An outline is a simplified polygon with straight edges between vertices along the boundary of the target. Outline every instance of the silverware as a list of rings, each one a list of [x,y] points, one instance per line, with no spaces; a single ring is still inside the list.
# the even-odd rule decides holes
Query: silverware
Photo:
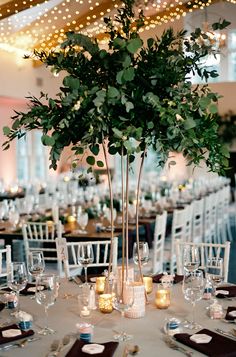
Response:
[[[235,341],[236,341],[236,336],[234,336],[229,332],[231,331],[225,331],[221,329],[217,328],[216,327],[215,331],[222,335],[227,337]]]
[[[59,344],[56,350],[55,350],[50,354],[49,355],[53,357],[57,357],[60,353],[64,347],[65,347],[69,344],[71,339],[69,335],[65,335],[62,340],[62,342],[59,342]]]
[[[21,348],[25,347],[27,343],[36,341],[42,339],[39,337],[34,337],[32,338],[27,338],[20,341],[16,342],[0,347],[0,350],[3,351],[13,348],[19,347]]]
[[[126,345],[124,349],[123,356],[124,357],[128,357],[128,355],[132,355],[133,356],[139,353],[140,349],[138,345]]]
[[[175,350],[179,350],[178,351],[183,353],[184,354],[189,357],[191,357],[193,356],[193,352],[186,349],[178,345],[178,343],[171,337],[167,335],[165,335],[164,334],[163,339],[167,346]]]

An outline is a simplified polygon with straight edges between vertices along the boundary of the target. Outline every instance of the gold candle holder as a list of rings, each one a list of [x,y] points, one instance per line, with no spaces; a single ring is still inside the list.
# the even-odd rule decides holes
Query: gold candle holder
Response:
[[[162,287],[156,291],[156,295],[155,302],[157,308],[162,309],[167,309],[170,305],[170,290]]]
[[[111,313],[113,310],[113,298],[112,294],[103,294],[99,296],[99,310],[103,313]]]
[[[143,281],[145,288],[147,294],[150,294],[152,292],[153,288],[153,281],[152,277],[143,277]]]
[[[104,292],[105,287],[105,283],[106,277],[97,277],[96,280],[96,284],[95,289],[97,294],[103,294]]]

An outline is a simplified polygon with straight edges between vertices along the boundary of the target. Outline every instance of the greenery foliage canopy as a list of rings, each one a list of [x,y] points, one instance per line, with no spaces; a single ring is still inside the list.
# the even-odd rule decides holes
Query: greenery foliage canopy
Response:
[[[35,57],[57,72],[66,71],[60,91],[55,98],[49,98],[47,94],[42,93],[39,99],[33,96],[29,96],[29,110],[25,112],[18,112],[12,117],[13,121],[12,127],[3,127],[7,139],[3,146],[6,150],[14,138],[19,138],[35,128],[42,129],[42,143],[50,147],[51,167],[55,168],[64,148],[70,145],[75,156],[83,153],[86,147],[92,153],[86,158],[89,165],[103,166],[103,162],[96,160],[99,150],[99,145],[106,139],[110,154],[122,153],[128,154],[131,162],[137,152],[145,153],[147,147],[151,146],[159,153],[160,164],[164,164],[170,151],[181,151],[190,163],[198,164],[204,159],[210,170],[221,173],[227,165],[228,152],[221,144],[218,137],[217,110],[218,94],[211,91],[207,83],[208,78],[217,76],[217,72],[206,70],[201,64],[207,54],[212,52],[212,48],[207,41],[207,36],[198,27],[187,39],[185,30],[175,34],[171,28],[167,29],[160,38],[149,38],[145,45],[139,34],[139,29],[145,24],[142,12],[136,18],[133,9],[135,0],[124,0],[124,6],[118,10],[115,20],[118,25],[118,30],[111,18],[105,18],[109,40],[108,49],[100,48],[98,42],[80,33],[67,33],[67,38],[59,48],[48,53],[42,51],[33,53]],[[193,87],[190,78],[196,72],[207,84]],[[224,22],[213,25],[219,28],[225,27],[228,23]]]

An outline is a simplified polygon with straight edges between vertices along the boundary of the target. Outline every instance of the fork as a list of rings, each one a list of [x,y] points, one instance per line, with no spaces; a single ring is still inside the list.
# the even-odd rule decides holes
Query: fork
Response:
[[[167,345],[169,347],[175,350],[177,350],[181,352],[186,355],[186,356],[191,357],[193,356],[193,352],[186,349],[178,345],[174,339],[169,336],[165,335],[164,335],[163,339],[164,341]]]

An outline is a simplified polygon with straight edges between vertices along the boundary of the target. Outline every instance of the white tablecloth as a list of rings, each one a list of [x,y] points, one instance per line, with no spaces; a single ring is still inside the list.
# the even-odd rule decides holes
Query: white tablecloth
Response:
[[[102,314],[97,310],[93,311],[91,317],[83,319],[78,316],[77,300],[78,286],[73,282],[68,282],[62,281],[59,296],[54,306],[49,308],[49,326],[57,331],[56,335],[43,336],[40,341],[29,343],[25,348],[16,348],[4,352],[0,350],[0,356],[19,357],[45,357],[50,348],[51,343],[55,339],[60,339],[66,334],[76,332],[76,323],[86,321],[94,325],[94,331],[93,342],[107,342],[113,340],[113,330],[120,330],[122,321],[119,312],[114,311],[110,314]],[[124,318],[123,322],[126,332],[133,334],[134,338],[129,343],[134,344],[138,344],[140,348],[139,357],[174,356],[180,356],[180,352],[168,348],[162,340],[162,329],[166,319],[172,317],[177,317],[182,320],[191,317],[191,305],[185,301],[181,289],[181,283],[173,286],[171,294],[171,306],[166,310],[160,310],[155,307],[154,302],[154,295],[156,288],[156,284],[154,284],[154,291],[149,297],[149,303],[146,308],[146,314],[144,318],[138,319],[132,319]],[[28,296],[20,296],[21,309],[33,315],[34,321],[33,329],[36,331],[44,324],[44,312],[43,307],[38,304]],[[213,330],[217,327],[228,330],[233,326],[218,320],[212,320],[208,317],[206,307],[210,302],[202,300],[196,306],[196,316],[197,320],[203,327]],[[3,323],[9,315],[10,311],[6,309],[0,312],[0,323]],[[125,344],[124,342],[120,342],[114,357],[121,357]],[[236,305],[236,298],[235,301],[221,300],[222,304],[225,308]],[[71,340],[71,344],[59,355],[64,357],[74,340]],[[63,298],[65,293],[75,295],[67,299]],[[194,351],[194,356],[200,356],[201,354]]]

